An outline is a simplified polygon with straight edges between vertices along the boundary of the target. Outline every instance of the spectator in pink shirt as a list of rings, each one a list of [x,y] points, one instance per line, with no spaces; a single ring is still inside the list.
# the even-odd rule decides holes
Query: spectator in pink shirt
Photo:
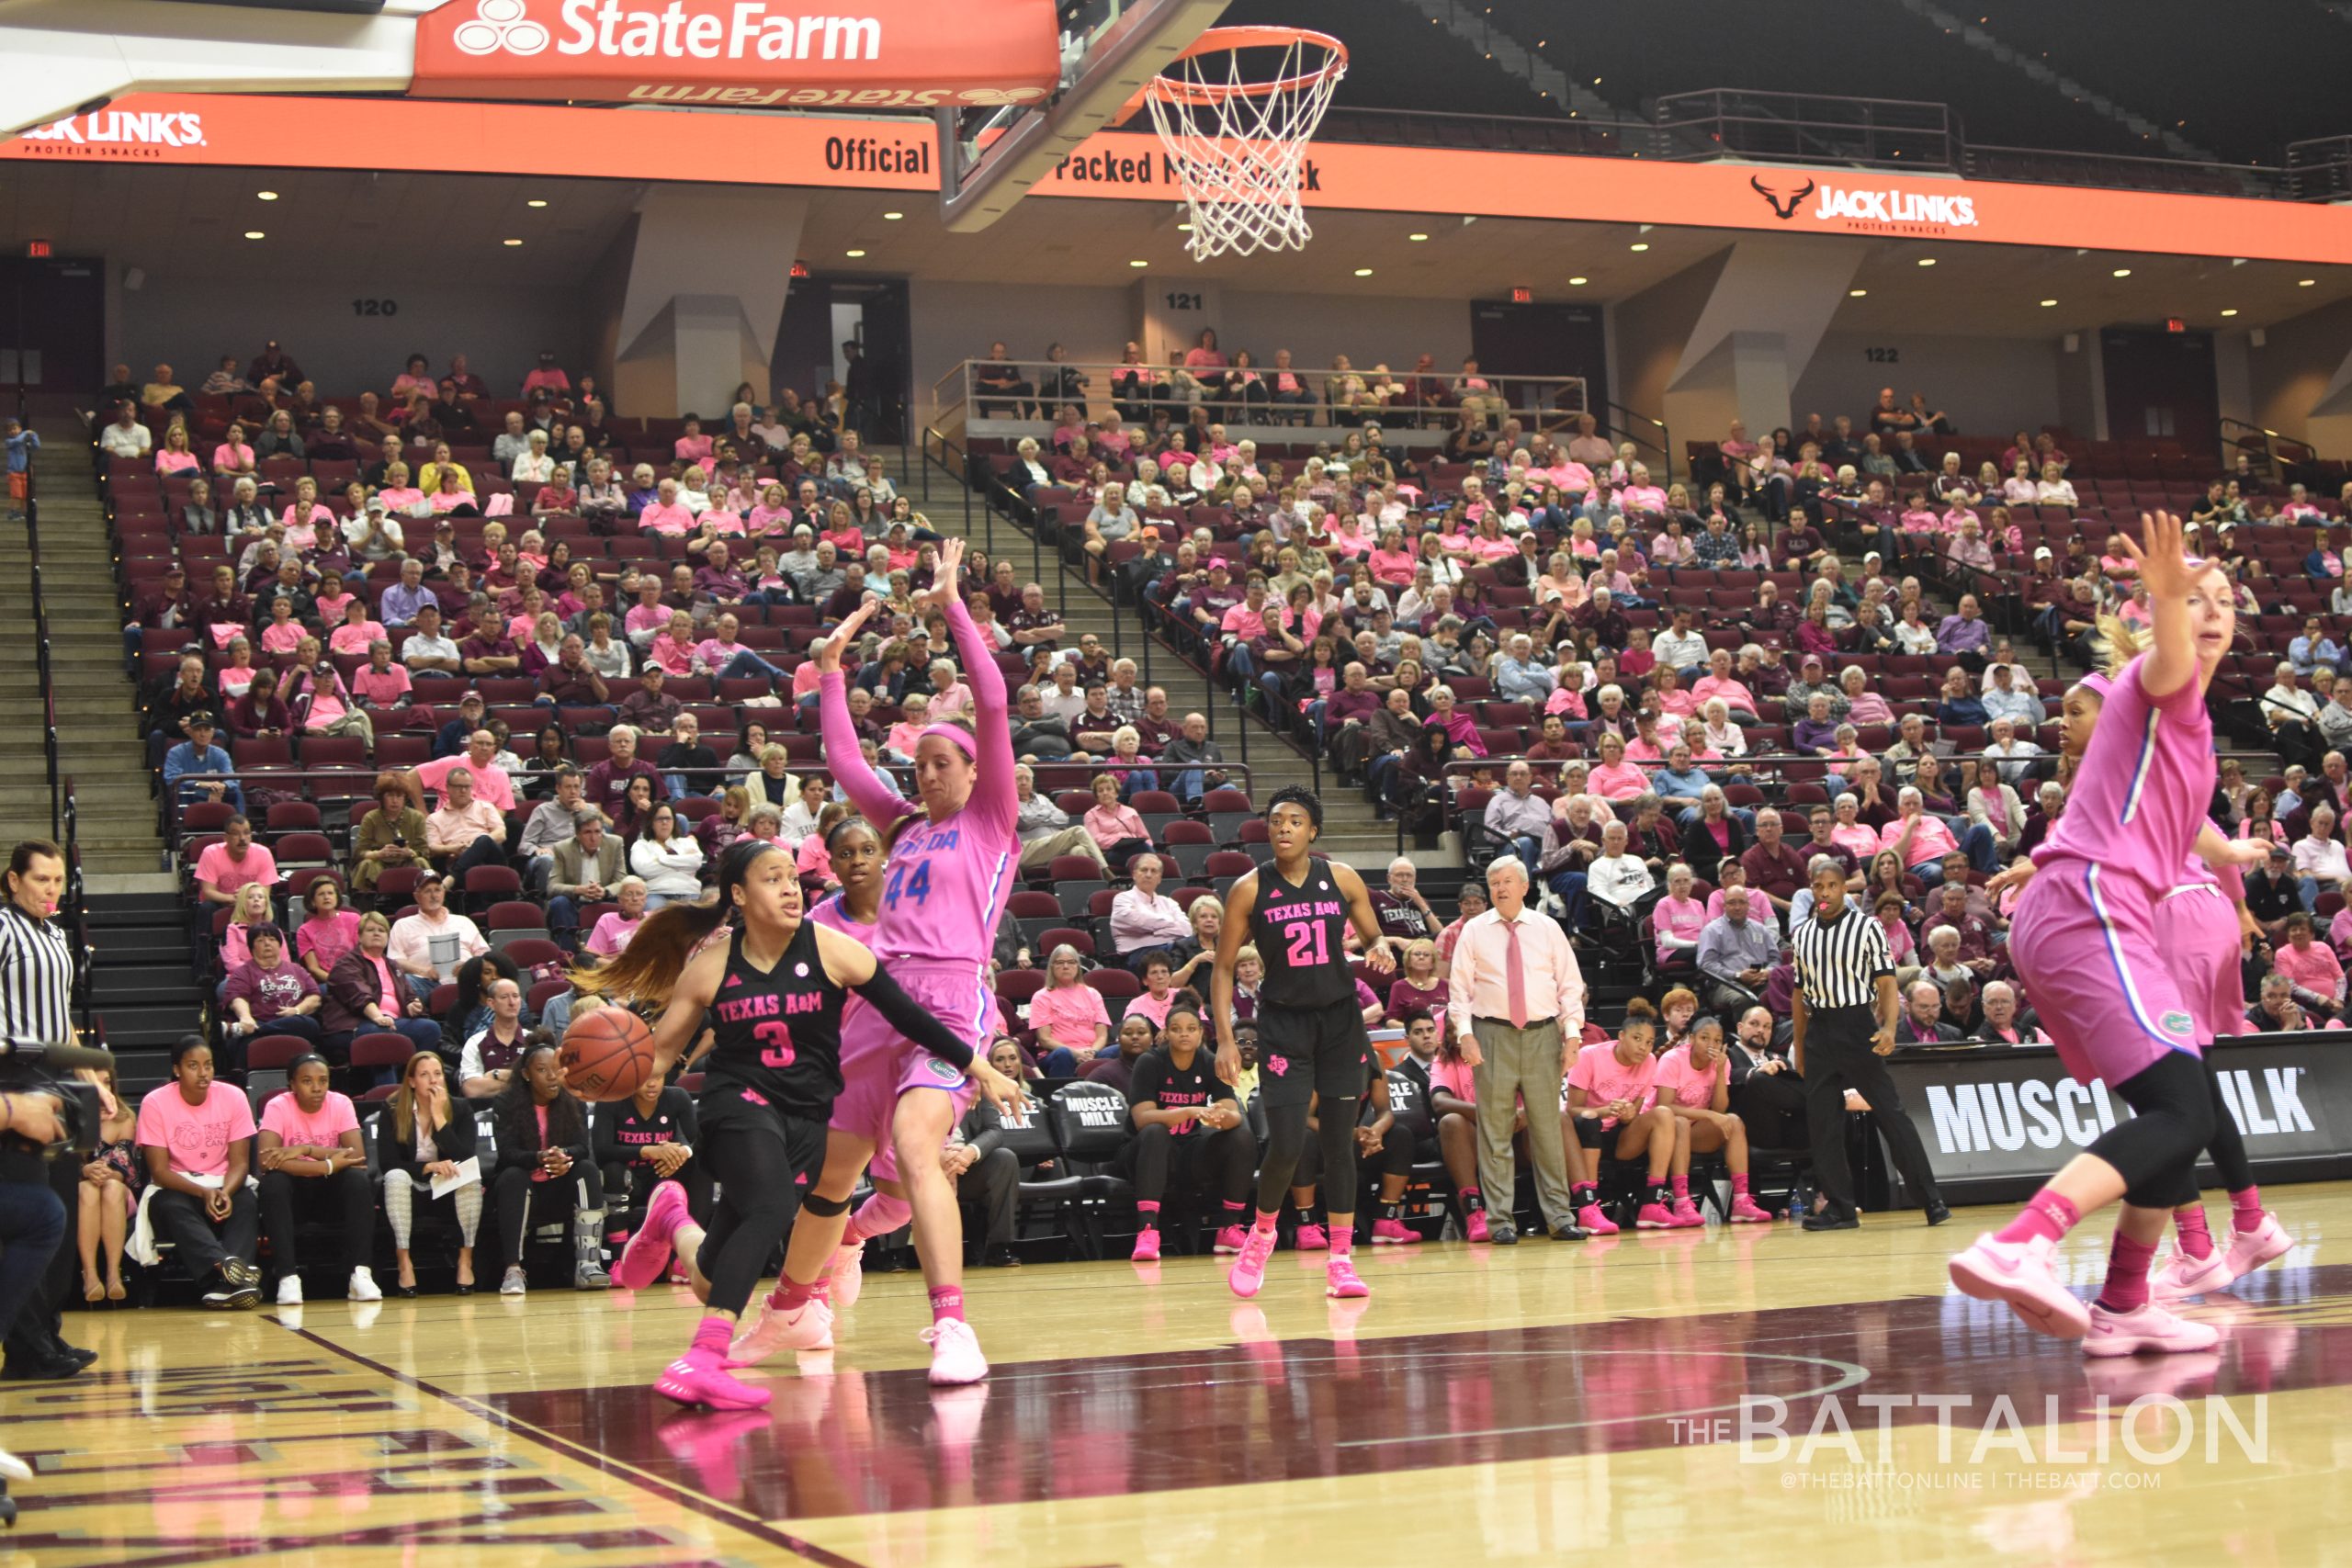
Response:
[[[1076,1077],[1080,1063],[1091,1058],[1108,1045],[1110,1019],[1102,993],[1083,981],[1080,954],[1074,947],[1066,944],[1056,947],[1046,961],[1046,986],[1034,994],[1028,1005],[1027,1021],[1035,1033],[1035,1050],[1045,1072],[1051,1077]]]
[[[1733,655],[1727,648],[1711,650],[1708,661],[1708,673],[1698,678],[1690,694],[1695,711],[1703,710],[1709,701],[1720,698],[1733,714],[1745,714],[1751,722],[1758,716],[1753,694],[1733,676]]]
[[[341,624],[335,626],[329,638],[329,649],[335,654],[366,655],[372,645],[386,638],[386,629],[380,623],[371,619],[367,601],[352,594],[343,608]]]
[[[1706,906],[1691,895],[1695,878],[1689,865],[1678,863],[1668,867],[1668,892],[1652,909],[1656,956],[1660,969],[1689,970],[1694,964],[1700,936],[1707,922]]]
[[[241,424],[232,423],[228,426],[221,443],[216,448],[211,464],[217,483],[222,479],[253,475],[256,472],[254,448],[246,443],[244,430]]]
[[[212,1050],[199,1034],[182,1036],[172,1051],[172,1081],[148,1093],[141,1102],[135,1135],[154,1195],[149,1201],[154,1228],[173,1242],[178,1262],[201,1283],[204,1305],[213,1309],[248,1310],[259,1304],[259,1272],[254,1264],[259,1235],[255,1200],[246,1184],[255,1126],[244,1091],[215,1081]]]
[[[648,653],[649,660],[673,675],[694,674],[696,645],[691,615],[682,610],[670,612],[666,628],[653,639]]]
[[[1150,835],[1138,812],[1120,802],[1120,780],[1110,773],[1098,773],[1091,785],[1095,803],[1083,816],[1082,824],[1114,868],[1127,870],[1127,862],[1153,847]],[[1157,889],[1159,867],[1156,856],[1153,861],[1153,892]]]
[[[406,706],[413,687],[408,670],[392,661],[390,645],[379,627],[376,637],[367,647],[368,663],[354,674],[349,684],[358,703],[371,709],[387,709]]]
[[[642,879],[632,875],[622,878],[614,887],[617,908],[600,916],[585,943],[586,951],[605,959],[621,954],[644,921],[648,890]]]
[[[238,891],[250,883],[262,883],[274,891],[281,877],[269,850],[254,842],[250,820],[242,814],[232,817],[225,826],[223,841],[208,846],[198,856],[194,873],[199,894],[206,937],[209,942],[211,908],[235,904]]]
[[[1960,847],[1942,819],[1924,810],[1924,796],[1916,786],[1905,786],[1897,795],[1897,818],[1881,829],[1880,849],[1894,852],[1908,870],[1930,887],[1940,883],[1942,858]]]
[[[1645,771],[1637,764],[1626,761],[1626,742],[1613,731],[1601,731],[1598,744],[1600,765],[1593,769],[1587,783],[1589,792],[1610,801],[1628,801],[1646,792],[1650,784]]]
[[[557,356],[552,350],[542,350],[538,355],[537,365],[525,377],[519,393],[526,400],[531,399],[534,393],[543,389],[555,395],[568,394],[571,389],[568,375],[557,365]]]
[[[2313,941],[2314,926],[2310,916],[2298,911],[2284,921],[2285,943],[2273,952],[2273,970],[2290,980],[2294,999],[2308,1012],[2324,1021],[2336,1017],[2344,1006],[2346,984],[2344,966],[2330,945]]]
[[[714,447],[713,438],[704,434],[698,417],[690,412],[684,416],[682,434],[673,441],[673,456],[679,462],[703,466],[707,469],[712,458]]]
[[[663,479],[659,484],[656,501],[643,509],[638,517],[641,532],[684,536],[693,533],[696,526],[695,514],[680,502],[680,488],[676,479]]]

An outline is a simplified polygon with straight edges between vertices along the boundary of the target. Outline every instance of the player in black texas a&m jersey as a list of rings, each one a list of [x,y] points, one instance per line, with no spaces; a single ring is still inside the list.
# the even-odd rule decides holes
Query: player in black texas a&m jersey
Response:
[[[646,1206],[662,1182],[673,1180],[684,1188],[689,1214],[699,1220],[707,1220],[712,1180],[705,1162],[695,1157],[700,1125],[687,1090],[650,1075],[632,1099],[600,1107],[590,1134],[594,1156],[603,1175],[609,1210]]]
[[[1136,1134],[1122,1152],[1121,1163],[1132,1180],[1140,1226],[1132,1260],[1154,1263],[1161,1257],[1159,1220],[1162,1198],[1171,1184],[1218,1201],[1216,1251],[1237,1253],[1244,1243],[1243,1227],[1256,1145],[1232,1087],[1217,1076],[1205,1049],[1201,1020],[1195,1007],[1181,1001],[1169,1011],[1158,1046],[1135,1063],[1127,1097]]]
[[[707,1232],[689,1218],[683,1188],[663,1182],[614,1272],[616,1284],[634,1291],[655,1282],[675,1251],[706,1308],[687,1353],[656,1378],[656,1391],[681,1403],[737,1409],[763,1406],[771,1393],[729,1375],[735,1329],[764,1266],[802,1206],[801,1189],[822,1168],[831,1101],[842,1087],[840,1023],[847,993],[853,989],[924,1050],[972,1077],[989,1099],[1002,1104],[1013,1086],[904,993],[856,939],[805,919],[791,853],[756,839],[732,846],[723,857],[715,901],[671,905],[646,920],[623,953],[604,967],[573,976],[580,988],[663,1007],[653,1038],[655,1079],[664,1078],[707,1021],[714,1036],[698,1107],[706,1163],[720,1192]],[[831,1313],[810,1284],[786,1280],[789,1310],[765,1313],[752,1333],[802,1348],[830,1345]],[[737,923],[723,940],[712,940],[730,917]]]
[[[1265,813],[1272,862],[1238,879],[1228,894],[1212,981],[1212,1010],[1218,1041],[1216,1073],[1228,1084],[1238,1081],[1241,1066],[1233,1032],[1234,968],[1245,940],[1255,946],[1264,968],[1257,997],[1261,1092],[1271,1133],[1260,1167],[1255,1219],[1227,1280],[1237,1296],[1255,1296],[1274,1244],[1280,1207],[1307,1139],[1310,1102],[1319,1095],[1325,1108],[1317,1128],[1331,1201],[1349,1211],[1331,1213],[1332,1247],[1327,1264],[1327,1294],[1350,1297],[1369,1295],[1350,1258],[1356,1174],[1354,1130],[1372,1053],[1343,941],[1351,924],[1363,942],[1368,968],[1385,976],[1396,964],[1362,879],[1351,867],[1311,855],[1323,815],[1319,798],[1294,786],[1275,792]]]

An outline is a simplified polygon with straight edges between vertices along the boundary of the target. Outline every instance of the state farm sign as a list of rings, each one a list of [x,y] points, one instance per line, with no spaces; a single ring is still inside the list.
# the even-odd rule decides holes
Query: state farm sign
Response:
[[[842,0],[843,11],[827,12],[753,0],[453,0],[420,19],[413,93],[421,96],[628,100],[745,107],[929,107],[961,104],[1015,104],[1042,100],[1058,82],[1059,58],[1053,0],[990,0],[983,6],[942,0]]]

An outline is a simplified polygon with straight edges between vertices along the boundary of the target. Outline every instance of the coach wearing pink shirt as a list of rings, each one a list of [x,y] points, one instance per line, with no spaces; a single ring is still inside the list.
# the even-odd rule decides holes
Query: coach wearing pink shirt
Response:
[[[1528,874],[1515,859],[1498,859],[1488,866],[1487,886],[1493,907],[1464,923],[1455,943],[1449,976],[1448,1029],[1459,1043],[1463,1061],[1473,1068],[1478,1117],[1478,1168],[1482,1190],[1502,1196],[1489,1220],[1490,1240],[1502,1245],[1517,1241],[1507,1198],[1516,1186],[1512,1143],[1521,1096],[1525,1100],[1525,1130],[1541,1209],[1554,1239],[1585,1239],[1575,1220],[1559,1112],[1561,1085],[1581,1037],[1585,985],[1566,934],[1551,918],[1526,906]]]

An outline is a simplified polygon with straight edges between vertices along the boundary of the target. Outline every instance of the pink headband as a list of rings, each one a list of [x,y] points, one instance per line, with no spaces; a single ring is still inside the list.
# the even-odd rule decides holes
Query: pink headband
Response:
[[[2101,671],[2092,671],[2082,676],[2076,684],[2097,695],[2103,702],[2111,694],[2114,684],[2113,678]]]
[[[972,733],[956,725],[942,723],[927,727],[918,737],[918,745],[922,739],[935,737],[945,739],[956,747],[970,761],[977,761],[975,742]]]

